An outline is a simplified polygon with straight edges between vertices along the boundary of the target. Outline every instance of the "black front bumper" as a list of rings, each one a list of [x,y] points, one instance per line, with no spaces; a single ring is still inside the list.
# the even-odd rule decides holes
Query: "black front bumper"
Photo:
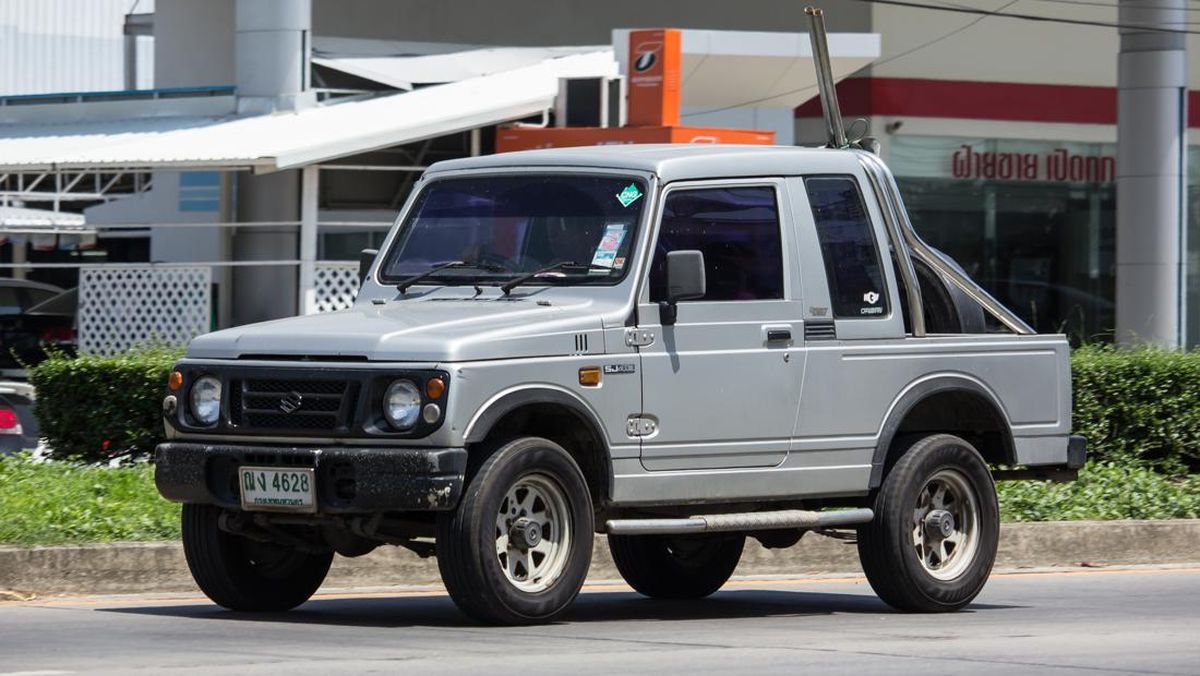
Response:
[[[240,466],[306,467],[315,469],[317,512],[325,514],[369,513],[393,511],[452,510],[461,495],[468,453],[463,448],[421,448],[345,447],[313,448],[242,444],[219,444],[168,442],[157,446],[155,480],[159,492],[169,500],[186,503],[212,504],[231,509],[241,508],[237,471]]]

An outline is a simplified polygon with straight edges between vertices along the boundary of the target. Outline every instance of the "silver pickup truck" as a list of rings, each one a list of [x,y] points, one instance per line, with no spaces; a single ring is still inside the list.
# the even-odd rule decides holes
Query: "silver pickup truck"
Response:
[[[881,599],[900,610],[957,610],[978,595],[992,568],[1000,528],[994,478],[1070,472],[1084,463],[1084,440],[1071,436],[1069,346],[1063,335],[1037,335],[914,233],[888,168],[870,150],[723,146],[624,146],[522,152],[438,163],[424,174],[379,253],[364,266],[361,290],[352,309],[218,331],[195,339],[171,376],[163,406],[169,439],[157,450],[157,485],[163,496],[183,503],[183,542],[198,586],[216,603],[236,610],[286,609],[301,604],[319,588],[335,553],[355,557],[387,543],[436,556],[446,587],[463,611],[488,623],[548,622],[569,607],[587,575],[595,533],[605,533],[619,571],[635,590],[654,598],[699,598],[717,591],[734,571],[748,536],[771,548],[793,546],[804,533],[854,529],[865,574]]]

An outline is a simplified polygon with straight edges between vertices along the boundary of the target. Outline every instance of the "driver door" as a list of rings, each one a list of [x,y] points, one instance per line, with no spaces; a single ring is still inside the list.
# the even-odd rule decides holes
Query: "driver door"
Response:
[[[799,280],[793,278],[791,227],[783,180],[751,180],[672,184],[664,192],[650,268],[638,302],[639,334],[654,336],[651,344],[640,346],[643,404],[639,430],[642,464],[648,470],[691,470],[775,466],[786,458],[799,404],[804,362]],[[707,291],[703,298],[678,303],[675,324],[662,325],[659,302],[666,297],[666,253],[675,250],[699,250],[704,254]]]

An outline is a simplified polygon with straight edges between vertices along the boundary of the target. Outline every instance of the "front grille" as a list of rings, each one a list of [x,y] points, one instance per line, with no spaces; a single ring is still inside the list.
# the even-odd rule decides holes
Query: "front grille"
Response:
[[[359,384],[348,380],[296,379],[268,379],[247,378],[231,380],[229,408],[232,425],[248,431],[267,430],[343,431],[348,427],[357,402]]]

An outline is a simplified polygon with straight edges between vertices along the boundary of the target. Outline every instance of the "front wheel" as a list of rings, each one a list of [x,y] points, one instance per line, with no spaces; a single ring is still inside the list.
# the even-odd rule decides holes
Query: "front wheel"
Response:
[[[995,559],[999,532],[999,511],[994,482],[985,461],[969,443],[953,435],[939,434],[920,439],[905,452],[886,477],[875,498],[875,521],[858,529],[858,548],[863,569],[871,586],[883,601],[899,610],[917,612],[943,612],[961,609],[977,596],[987,581]]]
[[[549,622],[565,611],[580,591],[590,565],[594,519],[587,484],[576,462],[560,445],[546,439],[529,437],[507,442],[489,455],[472,475],[457,509],[439,516],[436,543],[438,564],[445,586],[455,604],[467,614],[483,622],[501,624],[528,624]]]
[[[221,530],[219,524],[221,509],[210,505],[184,504],[182,510],[182,535],[185,558],[195,581],[205,595],[219,605],[232,610],[247,611],[279,611],[291,609],[309,599],[321,585],[331,565],[333,552],[309,553],[297,551],[287,546],[250,540]]]

